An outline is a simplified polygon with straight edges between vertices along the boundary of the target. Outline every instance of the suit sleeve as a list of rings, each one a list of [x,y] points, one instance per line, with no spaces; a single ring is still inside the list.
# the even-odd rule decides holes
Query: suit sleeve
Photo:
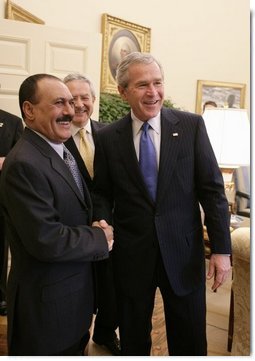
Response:
[[[49,178],[35,165],[24,162],[17,162],[13,161],[8,167],[8,171],[4,172],[1,186],[4,190],[2,194],[4,206],[9,224],[12,233],[14,233],[30,255],[44,262],[58,262],[75,261],[79,262],[100,260],[108,257],[108,248],[106,239],[104,233],[100,228],[87,226],[85,221],[86,217],[85,210],[75,202],[75,196],[66,194],[66,193],[58,182],[58,187],[53,188]],[[80,222],[84,215],[84,223]]]
[[[211,145],[206,129],[203,118],[201,116],[198,125],[195,148],[196,160],[195,168],[197,188],[199,199],[205,213],[205,221],[212,249],[212,253],[227,254],[231,253],[231,244],[229,226],[230,228],[230,218],[227,198],[226,198],[225,194],[223,178]]]

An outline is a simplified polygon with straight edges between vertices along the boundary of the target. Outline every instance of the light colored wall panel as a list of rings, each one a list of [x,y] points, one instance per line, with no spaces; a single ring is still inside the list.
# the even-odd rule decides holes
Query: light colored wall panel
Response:
[[[71,72],[79,72],[84,73],[90,77],[94,84],[97,94],[99,94],[100,84],[101,50],[101,35],[99,34],[56,28],[35,24],[11,20],[0,19],[0,46],[1,50],[0,63],[0,107],[15,114],[20,115],[18,108],[18,92],[21,82],[28,76],[37,73],[50,73],[62,78]],[[99,97],[97,97],[94,110],[93,117],[98,120],[99,106]]]
[[[29,73],[29,47],[30,43],[28,39],[9,38],[4,36],[0,36],[0,55],[1,53],[0,62],[0,72],[6,73],[21,74],[25,75]]]
[[[66,73],[72,72],[75,69],[77,72],[84,73],[86,72],[86,61],[88,49],[85,47],[74,47],[67,44],[51,43],[46,44],[46,72],[54,73],[58,76],[62,77],[66,75]]]
[[[123,2],[114,0],[103,1],[99,0],[43,0],[14,0],[17,4],[45,21],[46,25],[66,29],[89,32],[96,34],[101,34],[101,22],[102,14],[106,13],[130,22],[151,28],[151,51],[161,62],[165,71],[165,90],[166,96],[171,98],[176,105],[195,112],[197,80],[206,80],[224,82],[243,83],[247,85],[246,98],[245,102],[248,109],[250,104],[249,94],[250,84],[250,0],[191,0],[162,0],[157,3],[151,0],[129,0],[128,6],[123,6]],[[0,9],[4,10],[6,0],[0,0]],[[96,56],[101,58],[101,51]],[[89,75],[93,78],[95,73]]]
[[[0,106],[1,108],[14,113],[15,114],[20,115],[19,106],[17,101],[18,97],[19,85],[23,80],[30,72],[30,40],[27,38],[23,38],[12,36],[12,37],[1,34],[0,35]]]

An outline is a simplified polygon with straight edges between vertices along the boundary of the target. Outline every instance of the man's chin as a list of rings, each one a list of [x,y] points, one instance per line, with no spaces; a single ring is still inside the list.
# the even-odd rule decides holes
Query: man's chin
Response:
[[[75,116],[72,121],[71,124],[76,126],[78,127],[82,127],[86,125],[89,119],[87,116],[85,119],[84,115],[81,117],[79,117]]]
[[[65,130],[59,133],[59,138],[60,142],[64,142],[68,140],[72,135],[70,126],[69,129],[65,129]]]

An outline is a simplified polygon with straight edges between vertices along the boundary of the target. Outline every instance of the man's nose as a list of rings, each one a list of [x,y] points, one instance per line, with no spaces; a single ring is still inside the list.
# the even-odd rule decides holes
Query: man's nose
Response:
[[[74,116],[75,113],[74,108],[74,104],[72,104],[68,102],[66,102],[63,112],[64,114],[68,114]]]
[[[81,108],[82,106],[83,108],[83,103],[81,99],[79,98],[78,98],[74,100],[74,103],[75,107]]]
[[[153,95],[157,93],[157,90],[154,84],[148,84],[146,91],[148,93],[151,95],[151,94]]]

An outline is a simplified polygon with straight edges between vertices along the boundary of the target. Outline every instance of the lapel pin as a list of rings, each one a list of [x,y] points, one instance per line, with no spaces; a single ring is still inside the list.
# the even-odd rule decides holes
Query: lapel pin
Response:
[[[173,133],[173,135],[172,133],[173,137],[177,137],[178,135],[178,133]]]
[[[4,123],[0,123],[0,127],[3,127]]]

